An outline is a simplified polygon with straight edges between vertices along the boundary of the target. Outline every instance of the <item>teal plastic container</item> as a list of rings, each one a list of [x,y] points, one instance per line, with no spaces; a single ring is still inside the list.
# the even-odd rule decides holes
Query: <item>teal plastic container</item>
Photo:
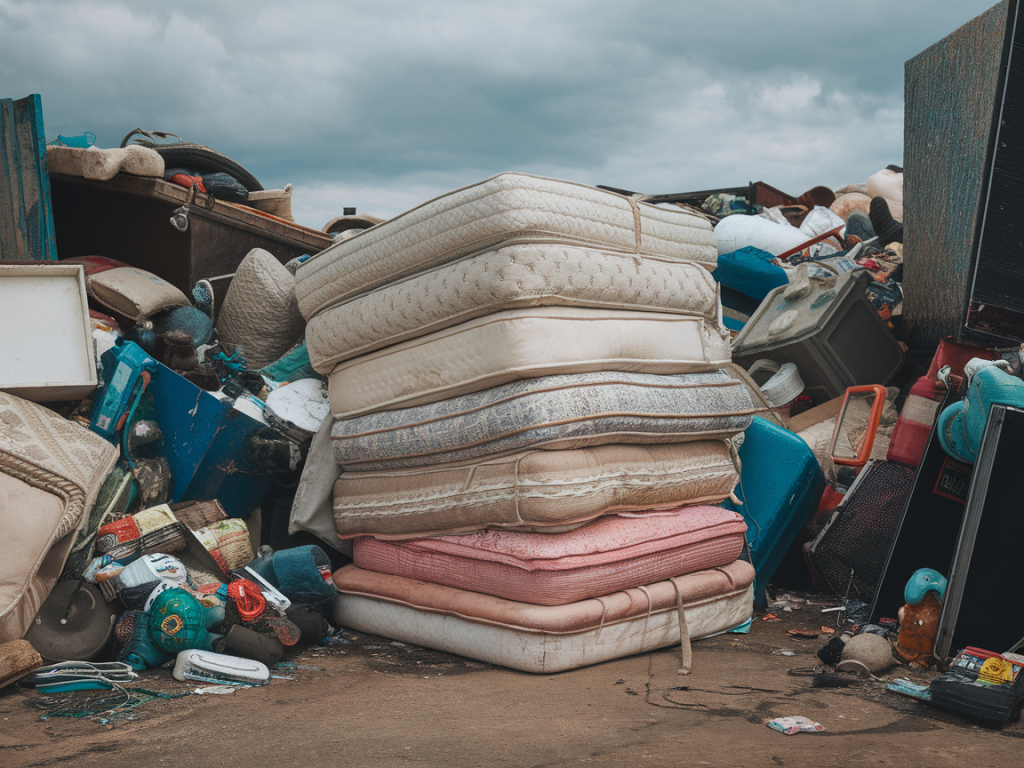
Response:
[[[744,441],[739,450],[741,465],[740,482],[734,493],[745,503],[739,507],[731,506],[744,517],[748,526],[747,539],[751,562],[755,569],[755,605],[765,607],[767,600],[766,589],[783,558],[792,546],[820,500],[825,484],[819,465],[809,446],[797,435],[763,418],[755,417],[745,433]]]

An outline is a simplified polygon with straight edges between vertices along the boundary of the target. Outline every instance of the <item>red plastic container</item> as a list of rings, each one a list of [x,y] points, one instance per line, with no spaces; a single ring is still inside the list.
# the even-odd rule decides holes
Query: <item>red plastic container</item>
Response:
[[[936,390],[934,377],[925,376],[918,379],[911,389],[893,432],[886,457],[887,460],[911,467],[918,466],[923,456],[940,403],[935,400]]]
[[[936,400],[936,377],[939,370],[949,364],[952,374],[963,377],[965,364],[972,358],[992,359],[996,357],[995,353],[980,347],[971,346],[955,342],[949,339],[941,339],[927,374],[919,379],[911,389],[893,432],[886,459],[910,467],[918,467],[922,458],[940,405]]]

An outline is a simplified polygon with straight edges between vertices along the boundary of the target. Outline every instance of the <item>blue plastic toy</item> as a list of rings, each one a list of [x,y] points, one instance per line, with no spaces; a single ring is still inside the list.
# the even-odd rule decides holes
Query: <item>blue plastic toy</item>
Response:
[[[1024,408],[1024,382],[993,364],[978,370],[971,379],[966,396],[962,400],[947,407],[939,416],[937,430],[940,443],[944,451],[954,458],[967,463],[975,463],[991,405],[997,403]]]
[[[929,591],[935,591],[938,599],[941,603],[947,584],[947,579],[933,569],[923,568],[916,571],[907,582],[904,593],[905,602],[910,605],[916,605],[922,602]]]

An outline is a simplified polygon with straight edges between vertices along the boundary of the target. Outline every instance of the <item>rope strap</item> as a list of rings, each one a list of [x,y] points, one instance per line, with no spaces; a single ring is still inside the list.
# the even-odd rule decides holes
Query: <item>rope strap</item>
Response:
[[[676,605],[680,636],[681,664],[678,674],[682,675],[686,675],[690,674],[692,666],[692,650],[682,598],[678,585],[674,579],[669,579],[675,591],[676,599]]]

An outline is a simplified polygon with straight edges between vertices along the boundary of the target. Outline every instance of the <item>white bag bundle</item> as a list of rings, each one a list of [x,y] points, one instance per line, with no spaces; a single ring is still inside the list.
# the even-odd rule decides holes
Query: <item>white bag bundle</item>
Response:
[[[714,229],[719,255],[727,254],[748,246],[759,248],[776,256],[797,247],[809,238],[798,229],[789,225],[777,223],[761,216],[753,216],[742,214],[734,214],[725,218],[716,225]]]
[[[806,216],[799,229],[808,240],[817,236],[845,226],[845,221],[827,207],[816,206]]]

